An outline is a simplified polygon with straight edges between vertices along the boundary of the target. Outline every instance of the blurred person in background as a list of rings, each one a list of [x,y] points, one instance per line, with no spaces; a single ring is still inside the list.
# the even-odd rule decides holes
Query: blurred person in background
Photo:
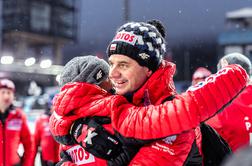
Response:
[[[192,85],[195,85],[199,82],[201,82],[205,80],[205,78],[209,77],[212,73],[206,68],[204,67],[201,67],[197,68],[193,74],[192,79]]]
[[[221,165],[222,166],[252,166],[252,147],[250,146],[246,146],[248,147],[244,147],[237,150],[236,153],[235,153],[227,158]]]
[[[33,141],[31,133],[29,129],[26,116],[22,110],[13,106],[13,102],[15,97],[15,85],[11,80],[7,79],[0,79],[0,131],[0,142],[1,140],[0,147],[0,165],[7,166],[20,166],[18,165],[27,166],[34,166],[32,156],[33,152],[34,154],[33,147]],[[23,156],[19,156],[17,152],[20,144],[22,144],[24,151]]]
[[[56,142],[53,137],[49,129],[49,119],[51,115],[51,111],[50,111],[52,106],[52,102],[54,95],[50,95],[46,106],[45,112],[36,120],[35,124],[34,141],[35,139],[34,147],[35,151],[33,160],[35,160],[35,158],[38,151],[40,154],[41,165],[44,166],[54,166],[59,160],[59,143]]]
[[[233,152],[237,151],[240,148],[246,146],[252,146],[252,86],[251,81],[246,87],[240,95],[228,106],[220,113],[214,117],[210,119],[207,123],[215,129],[227,142],[231,148]],[[220,59],[217,66],[218,70],[230,64],[238,64],[242,66],[251,77],[251,62],[246,56],[239,53],[232,53],[227,55],[226,55]],[[226,89],[219,89],[224,91]]]

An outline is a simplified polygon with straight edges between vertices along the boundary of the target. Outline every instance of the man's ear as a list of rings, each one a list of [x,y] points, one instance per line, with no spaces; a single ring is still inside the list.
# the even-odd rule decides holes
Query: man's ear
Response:
[[[144,66],[144,71],[147,77],[150,77],[152,75],[153,71],[148,68]]]
[[[148,78],[149,77],[152,75],[153,71],[148,68],[146,69],[148,69],[147,74]]]

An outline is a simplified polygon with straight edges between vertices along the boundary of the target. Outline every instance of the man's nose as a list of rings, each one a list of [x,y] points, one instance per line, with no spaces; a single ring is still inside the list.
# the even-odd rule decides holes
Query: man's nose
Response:
[[[112,67],[111,69],[110,67],[109,77],[112,78],[120,77],[120,73],[116,67]]]
[[[7,99],[11,96],[8,94],[4,94],[3,98],[4,96],[4,99]]]

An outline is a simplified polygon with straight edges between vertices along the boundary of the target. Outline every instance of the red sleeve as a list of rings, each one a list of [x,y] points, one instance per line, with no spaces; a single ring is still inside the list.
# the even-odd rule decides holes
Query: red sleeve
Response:
[[[156,106],[151,105],[146,107],[136,107],[126,103],[126,101],[118,97],[114,104],[112,114],[112,124],[115,129],[125,137],[133,137],[139,139],[146,139],[161,138],[180,133],[183,131],[197,127],[199,123],[206,120],[211,117],[219,111],[241,92],[244,87],[245,87],[248,80],[248,76],[243,68],[237,65],[231,65],[224,68],[217,73],[208,77],[202,85],[195,86],[183,94],[177,96],[172,101],[168,101],[160,105]]]
[[[73,116],[57,117],[57,113],[55,112],[54,111],[50,117],[49,122],[49,127],[51,132],[53,136],[61,136],[68,135],[69,133],[70,128],[72,124],[76,119],[80,118],[82,118],[75,115]]]
[[[24,113],[22,113],[22,118],[23,124],[22,122],[21,137],[21,141],[23,145],[24,149],[24,153],[22,159],[22,166],[33,166],[34,164],[33,158],[34,154],[34,143],[33,138],[31,134],[30,129],[29,129],[26,117]]]
[[[36,152],[39,145],[40,145],[41,137],[41,119],[37,119],[39,120],[36,120],[35,124],[34,137],[35,145],[34,143],[35,147],[35,150]]]
[[[35,123],[35,127],[33,137],[34,138],[33,141],[34,141],[33,146],[34,146],[33,149],[34,153],[32,154],[32,158],[34,159],[32,159],[35,163],[36,154],[37,156],[38,147],[40,146],[41,136],[41,119],[39,119],[41,118],[37,119]]]
[[[220,119],[219,114],[216,115],[205,122],[216,130],[218,130],[218,131],[222,129],[222,123]]]

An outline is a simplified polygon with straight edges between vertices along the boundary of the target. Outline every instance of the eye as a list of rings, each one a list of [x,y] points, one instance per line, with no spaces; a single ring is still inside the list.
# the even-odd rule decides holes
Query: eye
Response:
[[[108,63],[110,67],[113,67],[113,63],[110,62]]]
[[[119,64],[119,68],[124,69],[128,68],[128,65],[124,63],[120,63],[122,64]]]

